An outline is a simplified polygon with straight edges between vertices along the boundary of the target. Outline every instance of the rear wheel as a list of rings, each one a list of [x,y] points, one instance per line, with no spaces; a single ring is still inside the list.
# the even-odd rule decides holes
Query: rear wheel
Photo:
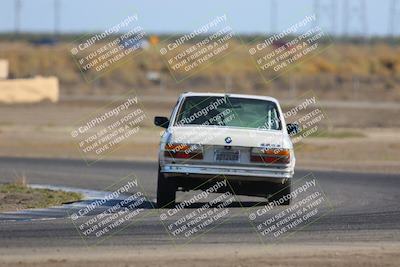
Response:
[[[160,172],[160,168],[158,172],[157,194],[157,207],[160,208],[172,208],[175,206],[176,190],[176,185],[175,181],[171,179],[169,180],[166,178],[164,174]]]
[[[285,198],[283,197],[291,193],[291,180],[289,179],[288,181],[281,185],[277,186],[275,190],[272,194],[268,199],[269,203],[270,202],[276,201],[274,202],[280,205],[290,205],[290,200],[291,202],[290,196],[289,198]]]

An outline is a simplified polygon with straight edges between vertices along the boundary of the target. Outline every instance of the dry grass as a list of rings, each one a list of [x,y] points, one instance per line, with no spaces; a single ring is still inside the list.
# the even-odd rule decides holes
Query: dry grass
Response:
[[[72,192],[66,192],[59,190],[38,189],[34,189],[28,186],[27,182],[27,178],[24,174],[18,175],[16,173],[15,182],[12,183],[0,184],[0,212],[5,211],[12,211],[31,208],[42,208],[59,205],[65,203],[81,200],[83,196],[81,194]]]
[[[14,184],[18,186],[25,187],[27,186],[27,178],[25,174],[24,173],[20,174],[19,174],[15,172]]]
[[[276,80],[266,83],[260,76],[255,66],[247,51],[247,46],[239,44],[237,40],[234,52],[201,71],[189,79],[177,84],[172,78],[167,67],[163,62],[156,47],[152,47],[129,59],[119,67],[105,74],[94,82],[86,83],[83,79],[79,70],[74,62],[70,53],[70,45],[66,43],[61,43],[55,46],[34,46],[21,42],[0,42],[0,58],[10,59],[10,71],[12,77],[30,77],[36,75],[54,75],[59,77],[63,94],[117,94],[134,88],[146,92],[152,88],[158,88],[158,84],[146,79],[146,72],[151,71],[158,71],[163,74],[164,84],[167,93],[185,90],[195,91],[200,90],[205,91],[223,90],[227,83],[227,79],[231,79],[232,91],[264,93],[272,93],[276,96],[281,96],[295,90],[299,94],[312,88],[328,98],[345,99],[377,99],[394,101],[400,99],[400,46],[392,46],[382,43],[369,46],[349,44],[333,44],[322,53],[297,65],[287,74],[281,76]]]

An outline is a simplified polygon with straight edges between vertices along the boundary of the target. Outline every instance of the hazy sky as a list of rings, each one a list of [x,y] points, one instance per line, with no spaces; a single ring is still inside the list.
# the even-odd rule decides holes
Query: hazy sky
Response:
[[[269,32],[275,27],[271,23],[271,0],[203,0],[199,1],[181,0],[157,1],[144,0],[140,1],[132,0],[59,0],[61,4],[61,13],[60,31],[65,32],[76,32],[101,31],[117,23],[129,14],[139,14],[140,25],[148,32],[161,32],[165,33],[178,32],[189,32],[218,15],[226,13],[232,25],[237,32],[246,33],[256,33]],[[54,28],[54,15],[53,0],[22,0],[21,19],[21,31],[44,32],[52,32]],[[277,4],[277,16],[275,29],[279,31],[302,19],[303,17],[314,13],[313,5],[315,0],[275,0]],[[366,16],[368,35],[388,35],[389,19],[390,0],[366,0],[367,4]],[[14,0],[0,0],[0,32],[13,31],[14,27]],[[335,33],[343,33],[344,0],[320,0],[321,4],[336,1],[337,5]],[[351,8],[349,27],[349,33],[358,33],[362,28],[356,9]],[[321,18],[321,25],[329,31],[329,8],[325,6]],[[349,2],[355,4],[361,0],[351,0]]]

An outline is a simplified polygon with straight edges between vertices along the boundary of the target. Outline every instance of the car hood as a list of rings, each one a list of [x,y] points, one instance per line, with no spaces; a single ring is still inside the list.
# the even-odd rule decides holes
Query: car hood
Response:
[[[268,146],[286,148],[291,148],[292,145],[287,135],[282,131],[271,131],[256,129],[225,127],[197,126],[184,126],[180,127],[173,127],[168,130],[166,141],[169,143],[184,143],[191,144],[214,145],[224,145],[252,147]]]

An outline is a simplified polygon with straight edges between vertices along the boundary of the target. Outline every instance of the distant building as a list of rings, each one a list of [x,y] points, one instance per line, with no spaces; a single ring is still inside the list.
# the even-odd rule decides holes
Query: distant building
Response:
[[[8,60],[0,59],[0,80],[2,79],[6,79],[8,78],[9,68]]]
[[[43,101],[58,102],[59,98],[59,83],[58,78],[54,77],[42,77],[38,76],[33,78],[27,79],[8,79],[0,80],[0,103],[14,104],[19,103],[34,103]]]

